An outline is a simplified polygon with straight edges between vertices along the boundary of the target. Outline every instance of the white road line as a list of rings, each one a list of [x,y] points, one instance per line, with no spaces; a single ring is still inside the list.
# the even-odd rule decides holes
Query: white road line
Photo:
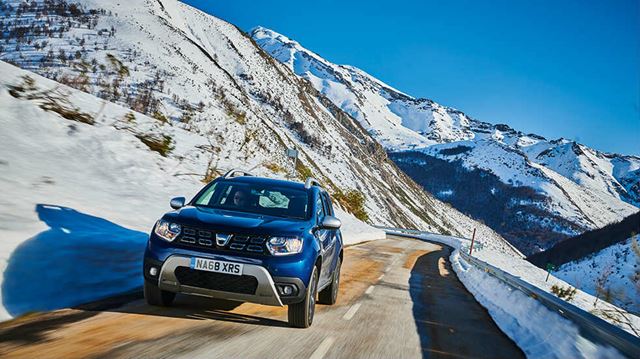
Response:
[[[318,347],[312,354],[309,359],[322,359],[326,354],[335,340],[333,337],[326,337],[321,343]]]
[[[347,311],[343,317],[344,320],[348,320],[352,319],[355,314],[361,305],[361,303],[356,303]]]
[[[378,281],[382,279],[384,276],[384,274],[382,274],[378,277]]]
[[[365,294],[371,294],[373,291],[375,287],[376,286],[371,285],[365,292]]]

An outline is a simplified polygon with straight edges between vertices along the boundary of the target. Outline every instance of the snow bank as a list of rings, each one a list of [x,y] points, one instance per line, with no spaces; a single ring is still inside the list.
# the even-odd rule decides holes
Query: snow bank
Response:
[[[340,219],[342,223],[341,230],[343,237],[343,241],[345,245],[355,244],[362,242],[386,238],[386,234],[383,230],[375,228],[359,220],[349,213],[335,206],[336,217]]]
[[[458,277],[481,305],[485,307],[501,330],[515,342],[525,353],[528,358],[624,358],[616,349],[602,347],[591,342],[581,336],[577,327],[570,321],[563,318],[545,307],[534,299],[517,290],[513,289],[491,276],[465,262],[456,250],[450,259]]]
[[[468,253],[470,243],[468,239],[425,233],[418,236],[423,239],[448,245],[455,249],[450,258],[454,269],[462,282],[478,301],[486,308],[499,327],[521,348],[526,352],[528,357],[559,357],[605,357],[610,358],[621,357],[617,351],[596,345],[579,335],[575,326],[569,321],[549,310],[541,304],[467,263],[460,256],[460,250]],[[547,272],[522,259],[517,258],[489,247],[474,245],[473,256],[543,290],[551,293],[551,288],[554,284],[563,287],[569,287],[567,283],[552,276],[545,282]],[[602,300],[596,302],[594,297],[578,289],[571,303],[635,335],[640,327],[640,318],[624,310]]]
[[[207,143],[204,137],[167,125],[159,125],[157,121],[135,112],[135,131],[171,134],[176,141],[173,156],[165,157],[152,151],[136,137],[136,133],[121,120],[132,111],[0,62],[0,109],[0,188],[3,194],[0,198],[0,271],[2,278],[0,285],[0,321],[28,312],[50,310],[72,306],[132,290],[142,285],[141,269],[143,252],[149,231],[158,217],[170,209],[168,200],[176,195],[193,196],[203,185],[199,177],[184,174],[203,172],[209,159],[194,148]],[[93,116],[97,123],[90,125],[64,119],[57,114],[42,110],[37,101],[17,99],[8,93],[6,85],[20,83],[26,74],[32,77],[40,89],[55,89],[75,107]],[[343,224],[344,241],[350,244],[384,237],[384,233],[365,224],[343,211],[336,211]],[[244,164],[222,159],[219,164],[222,170]],[[260,175],[271,175],[257,170]]]

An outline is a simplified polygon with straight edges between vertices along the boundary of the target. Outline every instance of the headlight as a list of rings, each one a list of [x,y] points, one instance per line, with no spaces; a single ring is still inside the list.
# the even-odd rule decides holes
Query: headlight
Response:
[[[161,219],[157,222],[154,230],[155,234],[161,238],[166,241],[171,242],[176,239],[181,232],[181,226],[178,224],[169,222]]]
[[[288,255],[298,253],[302,250],[302,238],[298,237],[271,237],[267,242],[267,247],[271,254],[276,256],[283,255]]]

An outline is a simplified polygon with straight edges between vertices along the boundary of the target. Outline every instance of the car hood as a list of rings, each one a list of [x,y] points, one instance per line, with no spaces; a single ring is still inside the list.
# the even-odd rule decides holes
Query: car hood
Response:
[[[292,235],[297,234],[307,229],[308,225],[308,221],[268,216],[250,213],[224,210],[201,207],[186,206],[176,211],[167,213],[164,218],[182,225],[222,232],[237,233]]]

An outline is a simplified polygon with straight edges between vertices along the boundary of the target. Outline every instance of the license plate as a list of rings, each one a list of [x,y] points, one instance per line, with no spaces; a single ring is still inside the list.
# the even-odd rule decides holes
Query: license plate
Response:
[[[243,264],[222,261],[200,258],[191,258],[191,262],[190,267],[193,269],[214,272],[230,274],[235,275],[242,275]]]

